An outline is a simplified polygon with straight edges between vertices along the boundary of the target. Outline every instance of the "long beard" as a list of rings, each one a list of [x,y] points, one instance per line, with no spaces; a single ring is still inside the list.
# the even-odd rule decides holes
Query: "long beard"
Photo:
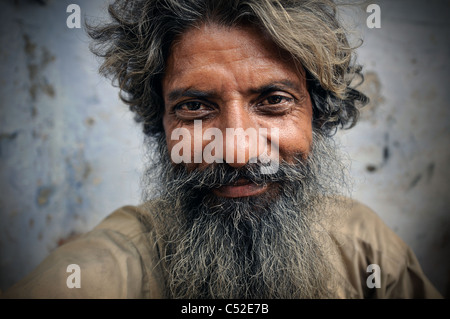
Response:
[[[155,198],[155,180],[159,180],[159,203],[165,207],[153,216],[162,230],[161,236],[166,244],[162,260],[166,270],[167,295],[171,298],[332,298],[337,279],[334,275],[330,257],[334,253],[332,242],[328,236],[326,223],[330,223],[336,216],[329,214],[330,206],[339,204],[338,197],[346,180],[342,163],[331,140],[315,133],[312,151],[305,160],[299,155],[293,164],[281,162],[276,173],[268,175],[261,174],[261,163],[251,163],[239,169],[235,169],[226,164],[212,164],[207,169],[189,171],[182,165],[171,165],[164,137],[160,137],[157,143],[159,149],[144,179],[146,201]],[[215,196],[210,190],[236,181],[241,178],[246,178],[255,183],[276,185],[262,195],[242,198],[224,198]]]

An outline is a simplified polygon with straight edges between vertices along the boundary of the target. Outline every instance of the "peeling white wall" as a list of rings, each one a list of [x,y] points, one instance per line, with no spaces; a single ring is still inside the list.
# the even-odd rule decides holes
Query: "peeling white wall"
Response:
[[[356,28],[365,41],[358,52],[358,61],[363,64],[366,80],[361,89],[371,97],[371,102],[361,113],[361,120],[354,129],[339,132],[340,140],[352,158],[352,174],[354,178],[354,197],[374,209],[391,228],[407,243],[413,248],[425,272],[439,290],[448,297],[450,293],[450,223],[449,205],[450,151],[450,66],[448,62],[450,55],[450,1],[398,1],[373,1],[381,7],[381,29],[371,29],[364,27],[367,13],[349,20],[360,25]]]
[[[71,3],[79,4],[83,14],[91,18],[104,15],[106,4],[102,1],[63,1],[49,0],[45,6],[34,0],[13,0],[0,2],[0,289],[4,290],[34,268],[50,251],[75,234],[88,231],[113,210],[125,204],[139,204],[139,179],[143,160],[141,146],[143,138],[129,111],[117,97],[117,90],[97,74],[98,61],[88,51],[88,40],[82,29],[67,29],[66,24],[66,8]],[[366,80],[363,89],[373,100],[362,112],[360,122],[354,129],[338,133],[337,137],[352,159],[351,173],[354,178],[354,197],[374,209],[391,228],[413,248],[426,273],[443,295],[450,296],[450,266],[450,226],[448,186],[450,153],[449,64],[450,38],[449,1],[372,1],[381,7],[381,29],[368,29],[365,22],[367,15],[364,4],[358,13],[348,16],[365,42],[359,50],[358,61],[364,65]]]
[[[2,1],[0,5],[1,42],[0,57],[0,210],[0,289],[4,289],[34,268],[50,251],[72,236],[89,230],[108,214],[122,205],[139,203],[139,171],[142,163],[141,150],[142,137],[127,108],[119,101],[116,89],[97,74],[98,62],[89,51],[87,37],[82,29],[68,29],[66,25],[66,8],[72,1],[48,1],[46,5],[31,1]],[[77,1],[82,9],[82,14],[90,15],[105,11],[106,5],[101,1]]]

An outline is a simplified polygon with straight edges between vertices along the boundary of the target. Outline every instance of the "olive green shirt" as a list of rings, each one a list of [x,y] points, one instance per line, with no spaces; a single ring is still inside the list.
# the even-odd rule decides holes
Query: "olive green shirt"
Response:
[[[127,206],[119,209],[107,217],[91,231],[57,248],[31,273],[3,294],[2,298],[166,298],[164,278],[161,260],[163,244],[159,238],[156,225],[152,221],[146,205],[138,206]],[[332,256],[334,270],[343,279],[345,284],[338,287],[337,298],[443,298],[424,274],[413,252],[392,230],[388,228],[376,214],[367,207],[349,199],[350,209],[335,212],[341,215],[341,221],[330,226],[328,231],[335,244],[337,253]],[[69,268],[72,263],[79,266],[78,274]],[[381,276],[376,279],[368,278],[377,272]],[[376,270],[366,268],[372,264],[379,266]],[[380,284],[370,289],[368,282]],[[70,288],[76,282],[81,286]],[[78,281],[74,279],[73,275],[78,275]]]

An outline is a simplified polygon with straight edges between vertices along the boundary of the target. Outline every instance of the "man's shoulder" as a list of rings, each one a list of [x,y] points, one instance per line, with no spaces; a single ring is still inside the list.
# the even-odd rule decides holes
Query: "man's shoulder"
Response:
[[[118,208],[114,211],[103,219],[93,230],[94,231],[106,230],[113,231],[120,233],[128,237],[133,237],[143,233],[151,231],[153,225],[148,217],[148,212],[146,209],[146,205],[141,205],[137,206],[133,205],[129,205]]]
[[[402,251],[406,252],[408,248],[406,244],[382,219],[373,209],[357,200],[348,198],[341,198],[337,213],[338,222],[332,227],[332,231],[348,238],[353,241],[357,241],[364,245],[370,245],[373,249],[387,253],[393,254],[395,256]]]
[[[342,275],[353,288],[351,295],[358,298],[439,298],[440,296],[423,272],[415,255],[409,246],[369,207],[355,200],[347,199],[342,199],[335,212],[339,217],[339,222],[334,223],[330,229],[330,234],[336,243],[339,255],[337,267]],[[373,272],[375,266],[380,275],[379,280],[380,287],[374,288],[366,281]]]
[[[92,232],[101,231],[108,231],[115,232],[127,237],[131,240],[144,234],[147,235],[154,235],[159,231],[158,224],[154,221],[160,213],[168,208],[166,206],[159,198],[136,205],[128,205],[120,207],[105,217],[98,225],[93,228]]]
[[[337,214],[336,220],[329,229],[332,237],[334,237],[340,248],[346,254],[352,256],[360,256],[360,260],[375,263],[379,262],[380,258],[390,265],[397,265],[404,264],[409,257],[411,250],[409,246],[389,227],[375,211],[368,206],[356,200],[348,198],[341,198],[334,213]]]
[[[148,298],[156,298],[161,297],[159,273],[155,270],[157,247],[154,235],[148,219],[144,218],[147,213],[144,206],[125,206],[116,210],[105,218],[92,230],[64,244],[53,251],[37,268],[8,291],[1,297],[8,298]],[[67,283],[69,274],[67,270],[69,265],[76,265],[79,273],[80,287],[71,289]]]

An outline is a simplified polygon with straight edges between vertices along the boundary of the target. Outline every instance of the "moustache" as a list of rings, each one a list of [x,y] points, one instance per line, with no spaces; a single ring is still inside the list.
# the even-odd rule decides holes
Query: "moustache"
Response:
[[[272,183],[281,183],[290,182],[293,180],[304,180],[308,175],[309,169],[307,160],[303,160],[300,156],[296,156],[293,163],[288,163],[284,161],[280,162],[276,172],[269,174],[262,173],[262,169],[265,164],[259,161],[246,163],[245,165],[237,168],[233,167],[226,163],[213,163],[202,169],[197,168],[189,171],[186,166],[182,164],[176,164],[173,171],[175,176],[170,179],[173,186],[184,187],[197,191],[203,191],[230,185],[235,185],[240,183],[244,180],[257,185],[264,185]]]

